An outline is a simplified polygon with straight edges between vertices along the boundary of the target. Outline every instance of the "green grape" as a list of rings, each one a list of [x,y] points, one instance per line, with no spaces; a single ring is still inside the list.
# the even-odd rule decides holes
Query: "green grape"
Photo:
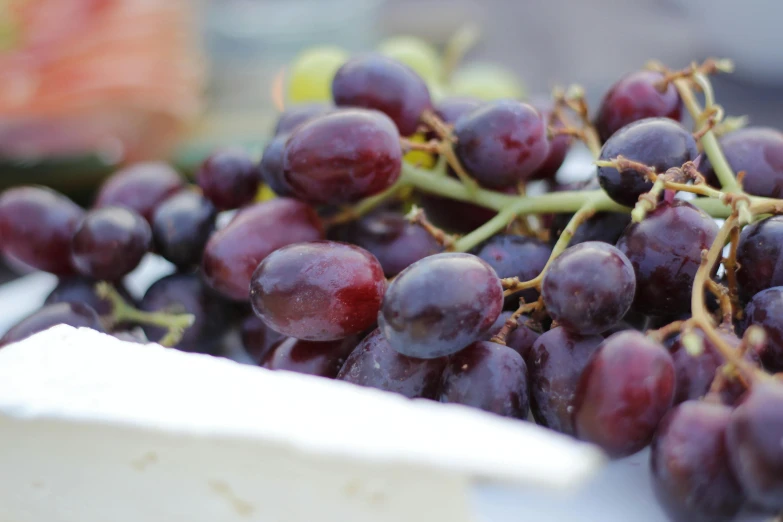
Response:
[[[524,98],[526,94],[524,86],[514,73],[503,67],[492,63],[473,63],[465,66],[454,72],[450,88],[451,94],[459,96],[470,96],[488,101],[506,98],[519,99]]]
[[[349,56],[347,52],[337,47],[329,46],[319,46],[306,49],[300,53],[291,65],[289,73],[287,98],[291,103],[310,102],[326,102],[331,100],[331,84],[336,71],[348,60]]]
[[[396,60],[410,67],[429,83],[439,79],[441,68],[441,59],[436,49],[429,43],[417,37],[401,35],[390,38],[381,43],[378,49],[380,53]]]

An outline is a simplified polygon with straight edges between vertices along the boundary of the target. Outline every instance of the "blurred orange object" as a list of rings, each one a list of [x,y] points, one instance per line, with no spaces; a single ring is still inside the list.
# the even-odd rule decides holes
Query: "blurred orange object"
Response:
[[[36,158],[97,153],[110,163],[128,162],[164,157],[176,143],[181,134],[199,113],[204,69],[198,49],[193,0],[0,0],[0,157]]]

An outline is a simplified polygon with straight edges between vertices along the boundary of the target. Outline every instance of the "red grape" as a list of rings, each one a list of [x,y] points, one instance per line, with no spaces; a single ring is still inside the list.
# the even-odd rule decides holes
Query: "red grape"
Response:
[[[696,522],[731,521],[743,506],[745,499],[729,464],[726,442],[726,431],[732,409],[724,405],[700,401],[687,401],[670,411],[662,421],[652,444],[651,461],[652,480],[656,495],[670,518],[678,522]]]
[[[619,130],[606,141],[599,156],[599,160],[611,160],[621,155],[626,159],[640,162],[655,169],[656,173],[663,173],[670,168],[682,166],[686,162],[694,160],[699,154],[695,140],[690,132],[680,124],[667,118],[648,118],[631,123]],[[642,172],[632,169],[619,171],[612,167],[598,167],[598,179],[601,186],[612,199],[622,205],[634,207],[640,195],[649,191],[653,185]]]
[[[471,97],[454,96],[445,98],[437,102],[434,108],[435,113],[444,123],[453,125],[461,117],[479,107],[483,103],[479,100]],[[432,138],[437,137],[433,135]]]
[[[673,84],[669,83],[663,91],[657,89],[657,84],[663,79],[663,75],[657,72],[642,70],[630,74],[622,78],[611,87],[604,97],[599,108],[595,121],[596,128],[602,141],[606,141],[617,131],[623,127],[640,119],[652,117],[664,117],[679,121],[681,117],[683,104]]]
[[[573,139],[569,136],[561,134],[553,137],[549,142],[549,151],[546,158],[530,177],[531,180],[535,180],[554,179],[558,171],[562,165],[570,149]],[[531,105],[538,110],[545,125],[548,125],[553,107],[553,102],[550,100],[539,100],[531,102]],[[565,126],[560,120],[556,120],[553,125],[554,129],[561,129]]]
[[[754,324],[763,327],[767,335],[767,347],[761,354],[761,361],[767,369],[773,372],[783,372],[783,287],[773,287],[762,291],[755,295],[745,309],[744,328]]]
[[[358,339],[355,335],[346,338],[324,342],[307,341],[288,337],[277,343],[266,355],[260,365],[271,370],[283,370],[329,378],[335,378],[346,359],[357,344]]]
[[[438,227],[461,234],[467,234],[484,224],[495,216],[497,212],[491,209],[474,204],[424,193],[421,198],[421,204],[424,209],[429,220]],[[515,195],[519,194],[516,188],[509,188],[499,192]]]
[[[172,167],[165,163],[159,162],[147,162],[134,164],[117,171],[103,183],[96,198],[95,207],[116,206],[125,206],[137,212],[149,222],[152,221],[153,214],[158,205],[185,186],[185,181]]]
[[[7,189],[0,196],[0,235],[3,253],[33,268],[61,275],[68,275],[74,271],[70,256],[70,247],[71,239],[84,214],[82,209],[66,197],[48,188],[30,186]]]
[[[415,133],[418,127],[422,113],[432,107],[429,91],[425,83],[417,73],[402,63],[378,54],[368,54],[353,58],[344,64],[336,73],[332,85],[332,91],[335,103],[339,106],[373,109],[383,112],[391,118],[402,136],[409,136]]]
[[[273,330],[295,338],[311,341],[330,341],[361,333],[375,323],[386,287],[382,266],[372,254],[356,246],[328,241],[292,244],[277,250],[266,257],[253,274],[250,289],[250,299],[254,310]]]
[[[442,376],[440,402],[466,405],[511,418],[526,419],[529,411],[529,402],[527,378],[527,369],[523,358],[515,351],[505,346],[487,341],[477,341],[458,353],[450,357]]]
[[[98,280],[116,281],[126,275],[136,268],[151,246],[152,236],[149,224],[143,217],[129,208],[108,206],[88,211],[74,234],[71,244],[71,254],[73,265],[80,274]]]
[[[263,152],[261,161],[259,165],[259,171],[262,179],[267,185],[277,196],[286,197],[291,197],[293,191],[285,178],[283,162],[284,158],[285,145],[289,137],[289,134],[282,134],[269,141]]]
[[[381,112],[359,109],[338,111],[312,120],[298,127],[288,139],[283,154],[284,175],[293,195],[299,199],[317,204],[341,204],[352,203],[385,190],[397,180],[401,172],[402,152],[399,141],[399,134],[392,121]]]
[[[633,307],[636,311],[650,315],[670,316],[689,312],[693,280],[700,264],[702,250],[709,249],[717,235],[718,227],[714,220],[701,210],[684,201],[676,200],[672,202],[661,202],[642,222],[629,225],[617,244],[617,248],[627,256],[633,266],[636,276],[636,292]]]
[[[544,277],[542,284],[542,295],[547,311],[553,320],[568,330],[584,334],[597,334],[603,332],[621,320],[629,310],[634,296],[636,285],[633,267],[627,257],[615,247],[605,243],[592,241],[582,243],[568,248],[552,262]]]
[[[336,379],[364,386],[400,394],[409,398],[419,398],[436,399],[441,377],[447,358],[425,359],[414,359],[398,353],[392,348],[379,329],[375,330],[364,338],[348,357]]]
[[[743,190],[750,194],[764,197],[779,198],[783,197],[783,134],[776,129],[765,127],[747,127],[731,132],[720,139],[721,148],[734,174],[744,170],[746,174],[742,183]],[[720,186],[709,159],[705,158],[699,169],[711,185]]]
[[[238,208],[252,202],[255,198],[260,182],[260,174],[257,166],[248,153],[240,148],[230,148],[215,152],[204,161],[196,174],[198,186],[202,189],[204,196],[212,202],[218,210],[226,210]]]
[[[688,400],[700,399],[706,395],[715,378],[716,371],[724,363],[724,359],[712,342],[708,340],[702,332],[697,329],[692,332],[701,338],[703,343],[703,352],[698,355],[691,355],[682,344],[681,336],[677,336],[671,345],[670,352],[674,362],[677,380],[674,404],[678,404]],[[739,338],[732,333],[721,329],[717,333],[733,348],[738,348],[740,344]],[[738,383],[740,388],[739,392],[726,397],[726,404],[732,404],[745,389]]]
[[[257,316],[251,312],[242,322],[240,328],[240,335],[244,349],[253,360],[260,364],[265,357],[278,342],[286,338],[285,336],[271,329]]]
[[[465,169],[483,186],[494,189],[501,189],[515,186],[520,182],[530,178],[547,158],[549,151],[546,126],[539,113],[532,106],[513,100],[497,100],[483,105],[460,118],[455,124],[454,133],[458,141],[455,146],[455,151]]]
[[[194,190],[183,190],[164,201],[155,211],[152,222],[152,233],[156,252],[180,268],[184,268],[200,264],[205,245],[214,230],[217,211],[211,202],[198,192]]]
[[[755,295],[765,289],[778,286],[783,286],[783,216],[774,216],[769,218],[758,221],[743,228],[740,237],[737,253],[737,261],[740,266],[736,274],[741,298],[747,302]]]
[[[378,320],[381,330],[393,348],[403,355],[419,358],[435,358],[455,353],[482,337],[490,328],[502,310],[503,300],[503,291],[501,282],[494,270],[484,261],[473,255],[461,253],[444,253],[427,257],[413,264],[401,272],[390,284],[387,290]]]
[[[626,331],[615,334],[603,341],[588,363],[579,380],[575,395],[573,417],[575,432],[580,439],[597,444],[611,457],[615,458],[627,456],[637,452],[649,444],[660,421],[672,405],[675,386],[675,371],[672,358],[663,346],[648,339],[640,332]]]
[[[281,113],[277,121],[274,131],[274,136],[278,136],[290,133],[300,125],[317,117],[334,111],[335,109],[332,105],[323,103],[307,103],[288,107],[285,111]]]
[[[230,299],[246,302],[249,298],[250,278],[260,262],[268,255],[279,248],[292,243],[317,240],[323,238],[323,228],[315,211],[307,205],[293,199],[279,198],[247,207],[239,212],[230,223],[212,235],[205,247],[202,262],[203,276],[208,285]]]
[[[778,511],[783,510],[783,442],[783,386],[778,381],[755,383],[744,402],[733,411],[727,429],[727,445],[733,469],[747,497],[762,508]]]
[[[572,415],[575,394],[578,381],[592,355],[605,339],[599,335],[582,335],[569,332],[561,327],[556,327],[543,334],[538,338],[525,358],[529,373],[532,414],[538,423],[562,433],[573,435],[574,431]]]
[[[104,326],[96,312],[86,304],[64,302],[46,305],[29,315],[13,326],[0,339],[0,347],[17,342],[57,325],[64,324],[77,328],[86,327],[101,332],[105,332]]]

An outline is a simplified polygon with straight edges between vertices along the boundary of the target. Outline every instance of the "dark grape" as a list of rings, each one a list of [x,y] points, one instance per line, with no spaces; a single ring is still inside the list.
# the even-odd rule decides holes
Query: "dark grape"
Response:
[[[538,338],[525,358],[529,372],[531,407],[533,415],[537,423],[562,433],[574,435],[573,419],[573,404],[578,381],[592,355],[605,338],[599,335],[582,335],[570,332],[561,327],[556,327],[544,333]]]
[[[83,218],[84,212],[81,208],[66,197],[48,188],[30,186],[13,188],[4,191],[0,196],[0,237],[2,241],[2,249],[5,254],[35,269],[42,270],[60,275],[68,275],[74,272],[70,256],[70,243],[74,232]]]
[[[611,160],[621,155],[627,159],[639,162],[654,168],[657,173],[663,173],[670,168],[682,166],[686,162],[694,160],[699,154],[695,140],[690,132],[679,123],[667,118],[647,118],[632,123],[620,129],[609,138],[604,145],[599,156],[599,160]],[[601,186],[612,199],[622,205],[633,207],[641,194],[648,192],[653,185],[642,172],[632,169],[619,171],[612,167],[598,167],[598,179]]]
[[[453,96],[442,99],[435,104],[434,111],[437,116],[445,123],[453,125],[461,117],[471,112],[482,104],[480,100],[470,97]],[[433,134],[432,138],[436,138]]]
[[[740,265],[736,274],[741,298],[745,301],[749,301],[753,296],[765,289],[778,286],[783,286],[783,216],[774,216],[754,223],[744,227],[741,233],[737,253],[737,261]]]
[[[501,282],[494,270],[484,261],[473,255],[461,253],[444,253],[427,257],[413,264],[401,272],[388,287],[378,319],[381,330],[394,349],[404,355],[420,358],[435,358],[455,353],[483,336],[490,328],[502,310],[503,300],[503,291]]]
[[[508,347],[516,351],[525,359],[532,346],[541,334],[526,324],[530,319],[526,316],[522,315],[517,320],[517,327],[506,335],[505,342]],[[513,312],[507,311],[501,313],[493,324],[481,340],[490,341],[493,336],[499,333],[508,319],[512,316]]]
[[[586,242],[568,248],[552,262],[544,277],[542,284],[542,295],[548,314],[560,325],[569,330],[584,334],[597,334],[603,332],[621,320],[629,310],[634,296],[636,285],[633,267],[627,257],[615,247],[601,242]]]
[[[240,148],[227,148],[212,153],[201,165],[196,173],[196,180],[204,195],[219,210],[227,210],[239,208],[253,201],[257,193],[260,182],[260,174],[257,165],[246,151]]]
[[[626,228],[632,221],[630,213],[610,212],[599,212],[581,224],[569,242],[571,246],[590,241],[599,241],[614,245],[619,239]],[[574,214],[554,214],[550,229],[550,242],[554,246]]]
[[[513,100],[498,100],[483,105],[458,119],[454,127],[454,134],[458,140],[455,146],[455,151],[465,169],[483,186],[494,189],[513,187],[531,177],[547,158],[549,151],[546,126],[539,113],[532,106]]]
[[[645,118],[656,117],[665,117],[679,122],[682,114],[682,101],[673,84],[669,83],[663,91],[658,88],[658,84],[663,78],[662,73],[651,71],[643,70],[631,73],[617,81],[604,96],[595,119],[595,125],[601,140],[605,142],[617,131],[629,124]]]
[[[764,197],[779,198],[783,197],[783,134],[776,129],[765,127],[748,127],[733,131],[720,139],[721,148],[726,159],[735,174],[741,171],[746,172],[742,184],[743,190],[750,194]],[[716,186],[720,186],[709,159],[705,158],[699,169],[705,176],[709,184]]]
[[[277,343],[267,354],[261,364],[265,368],[272,370],[283,370],[329,378],[335,378],[346,359],[357,344],[358,339],[355,335],[346,338],[324,342],[307,341],[288,337]]]
[[[672,202],[662,202],[639,223],[632,223],[623,234],[616,247],[627,256],[633,266],[636,276],[636,291],[633,309],[644,314],[667,316],[689,313],[693,281],[701,261],[701,251],[710,249],[718,231],[718,226],[712,218],[701,210],[684,201],[676,200]]]
[[[378,54],[368,54],[350,59],[336,72],[332,85],[332,92],[335,103],[339,106],[373,109],[383,112],[391,118],[402,136],[410,136],[416,132],[423,112],[432,108],[431,98],[426,84],[416,72],[400,62]]]
[[[127,207],[135,211],[151,223],[154,212],[158,205],[185,186],[185,181],[171,166],[162,162],[147,162],[134,164],[117,171],[102,184],[95,202],[95,207],[118,206]]]
[[[328,241],[292,244],[277,250],[266,257],[253,274],[250,287],[250,300],[254,310],[273,330],[298,339],[323,342],[358,334],[375,324],[386,287],[382,266],[372,254],[356,246]]]
[[[660,421],[672,405],[675,387],[675,371],[672,358],[663,346],[648,339],[640,332],[626,331],[615,334],[603,341],[586,366],[579,380],[574,400],[573,421],[577,438],[599,445],[610,457],[617,458],[634,454],[649,444]]]
[[[220,338],[229,327],[230,311],[223,299],[216,295],[205,286],[197,274],[183,274],[168,275],[153,283],[142,298],[139,306],[141,310],[152,312],[162,312],[180,314],[186,313],[195,315],[194,324],[186,329],[180,341],[174,347],[187,352],[206,353],[213,354],[217,352]],[[164,328],[145,325],[143,328],[147,338],[154,342],[161,340],[167,332]]]
[[[96,293],[96,281],[90,278],[86,278],[81,276],[71,276],[59,279],[58,283],[54,290],[46,297],[44,304],[46,305],[60,303],[82,303],[88,306],[101,316],[108,315],[113,311],[111,301],[99,297]],[[127,303],[133,303],[134,301],[124,286],[120,283],[114,283],[114,287]]]
[[[558,171],[562,165],[569,151],[573,140],[572,137],[565,135],[556,135],[549,142],[549,150],[546,158],[530,177],[531,180],[537,180],[554,179]],[[544,124],[548,126],[553,106],[552,100],[533,100],[531,104],[541,115]],[[560,120],[556,120],[552,126],[555,129],[561,129],[565,126]]]
[[[783,287],[773,287],[762,291],[755,295],[745,309],[744,328],[754,324],[763,327],[767,335],[767,347],[761,354],[761,361],[768,370],[774,372],[783,372]]]
[[[362,218],[342,226],[329,233],[335,239],[355,244],[367,250],[377,258],[384,270],[386,276],[391,277],[395,276],[412,263],[426,257],[443,251],[443,247],[421,226],[411,223],[400,212],[386,211],[382,211],[373,213]]]
[[[689,354],[683,344],[680,336],[675,337],[670,349],[674,363],[677,381],[674,400],[674,404],[678,404],[688,400],[700,399],[706,395],[715,378],[716,372],[724,362],[723,358],[713,343],[706,339],[701,330],[694,330],[693,333],[703,340],[703,352],[696,356]],[[740,340],[733,333],[720,329],[717,333],[733,348],[739,348]],[[738,398],[726,396],[726,404],[731,404]]]
[[[375,330],[364,338],[348,357],[336,379],[399,394],[409,398],[420,398],[435,399],[439,390],[440,378],[446,364],[446,358],[426,359],[415,359],[400,354],[394,350],[379,330]]]
[[[733,411],[727,429],[727,445],[733,469],[747,498],[762,508],[778,511],[783,510],[783,442],[783,386],[779,381],[755,383],[744,402]]]
[[[284,177],[296,198],[312,203],[323,204],[341,204],[352,203],[385,190],[397,180],[401,171],[402,152],[399,141],[399,134],[392,121],[381,112],[359,109],[339,111],[314,119],[297,128],[288,139],[283,154]]]
[[[81,275],[98,280],[116,281],[135,269],[150,248],[152,240],[152,233],[149,225],[144,218],[129,208],[108,206],[88,211],[74,234],[71,244],[71,256],[74,267]]]
[[[259,364],[272,349],[274,345],[286,338],[283,334],[276,332],[270,328],[254,313],[250,313],[242,322],[240,326],[240,334],[243,346],[248,355]]]
[[[488,263],[501,278],[518,277],[520,281],[531,280],[540,274],[547,262],[551,254],[551,248],[545,243],[537,239],[519,235],[509,234],[497,234],[478,247],[475,252],[477,256]],[[528,289],[505,298],[505,308],[516,309],[519,305],[519,299],[524,298],[527,303],[535,302],[539,295],[536,289]]]
[[[26,317],[10,328],[0,340],[0,347],[17,342],[57,325],[64,324],[77,328],[86,327],[101,332],[105,332],[104,326],[96,312],[86,304],[64,302],[46,305]]]
[[[428,218],[435,225],[446,230],[461,234],[467,234],[484,224],[495,216],[497,212],[491,209],[474,204],[428,194],[422,194],[420,202],[425,211]],[[518,195],[517,189],[512,187],[499,192],[514,195]]]
[[[650,460],[653,486],[657,497],[671,519],[677,522],[708,522],[733,520],[744,504],[744,496],[730,467],[726,444],[726,431],[732,409],[724,405],[700,401],[687,401],[669,412],[663,419],[653,440]]]
[[[487,341],[477,341],[458,353],[450,357],[443,374],[440,395],[440,402],[466,405],[511,418],[526,419],[529,411],[529,403],[527,377],[527,369],[523,358],[515,351],[505,346]]]
[[[205,245],[214,230],[217,211],[211,202],[195,190],[183,190],[166,200],[156,209],[152,222],[152,231],[155,251],[181,269],[200,264]]]
[[[274,131],[274,135],[278,136],[290,133],[300,125],[317,117],[334,111],[333,105],[322,103],[306,103],[289,107],[285,111],[281,113],[277,121]]]
[[[248,301],[251,276],[261,261],[273,251],[288,244],[322,239],[324,234],[322,226],[316,212],[306,204],[290,199],[279,198],[247,207],[240,211],[228,225],[214,233],[205,246],[202,262],[202,273],[207,284],[228,298],[240,301]]]
[[[292,194],[292,190],[285,178],[284,167],[283,165],[285,146],[289,136],[287,133],[276,137],[269,141],[263,152],[261,161],[259,165],[259,170],[261,177],[264,182],[276,195],[283,197],[290,197]]]

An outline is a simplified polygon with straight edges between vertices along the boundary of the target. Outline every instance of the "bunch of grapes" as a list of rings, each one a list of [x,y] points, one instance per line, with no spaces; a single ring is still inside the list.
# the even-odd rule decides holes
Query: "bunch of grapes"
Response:
[[[674,520],[730,520],[745,507],[774,513],[783,509],[783,381],[774,373],[783,371],[783,216],[783,134],[772,129],[744,128],[715,103],[708,76],[729,66],[713,59],[675,72],[654,63],[617,81],[592,115],[579,88],[556,89],[551,99],[531,105],[517,99],[432,98],[423,75],[386,55],[367,54],[345,59],[330,74],[331,103],[294,105],[283,113],[259,163],[240,150],[222,150],[205,159],[192,186],[164,163],[131,165],[108,179],[88,211],[44,187],[13,188],[0,195],[0,232],[3,254],[14,262],[58,274],[61,282],[42,308],[10,330],[1,341],[4,345],[61,322],[138,340],[150,339],[187,351],[219,355],[233,332],[254,362],[268,369],[301,372],[422,399],[465,405],[539,425],[599,445],[611,458],[627,457],[650,445],[652,482],[663,506]],[[177,272],[154,283],[137,304],[122,287],[122,280],[151,251],[175,264]],[[577,185],[559,186],[555,176],[574,140],[582,140],[596,157],[595,177]],[[525,196],[526,184],[538,180],[549,185],[545,195]],[[260,203],[255,195],[263,184],[278,196]],[[696,122],[692,133],[679,122],[685,108]],[[215,224],[223,212],[234,213],[224,226]]]

